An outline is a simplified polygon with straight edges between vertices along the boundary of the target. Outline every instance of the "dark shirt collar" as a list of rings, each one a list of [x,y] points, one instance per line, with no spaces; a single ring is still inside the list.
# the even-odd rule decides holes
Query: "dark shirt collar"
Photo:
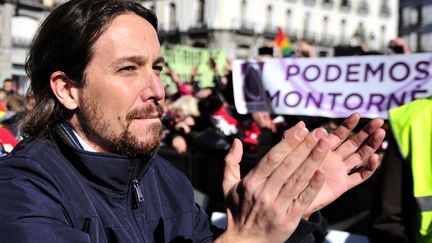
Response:
[[[128,188],[134,180],[140,181],[150,167],[156,156],[157,152],[132,158],[126,156],[110,153],[85,151],[76,137],[70,124],[66,123],[63,123],[56,126],[57,143],[62,153],[80,173],[90,181],[104,187],[115,190],[124,190]]]

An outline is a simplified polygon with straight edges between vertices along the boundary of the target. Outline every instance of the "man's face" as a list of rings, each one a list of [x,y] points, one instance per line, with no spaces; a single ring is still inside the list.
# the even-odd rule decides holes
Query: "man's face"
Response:
[[[148,21],[134,14],[124,14],[115,18],[108,28],[93,45],[93,55],[84,72],[85,86],[78,91],[78,108],[71,122],[79,135],[85,139],[87,143],[99,152],[109,152],[132,156],[149,153],[158,147],[160,140],[162,127],[161,118],[163,109],[160,104],[164,98],[164,90],[159,76],[163,65],[157,33]]]

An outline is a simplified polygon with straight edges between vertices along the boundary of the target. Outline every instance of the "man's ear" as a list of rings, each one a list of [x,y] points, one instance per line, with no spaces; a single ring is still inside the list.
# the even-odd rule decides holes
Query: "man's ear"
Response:
[[[50,81],[50,85],[52,90],[54,94],[57,98],[59,102],[63,104],[64,107],[70,110],[75,110],[78,106],[78,88],[73,85],[69,80],[65,73],[60,71],[56,71],[51,74]]]

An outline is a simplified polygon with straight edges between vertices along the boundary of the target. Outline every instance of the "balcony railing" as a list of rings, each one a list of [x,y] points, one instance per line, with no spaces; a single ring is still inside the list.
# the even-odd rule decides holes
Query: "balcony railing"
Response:
[[[176,24],[169,24],[167,28],[159,28],[158,34],[162,41],[166,41],[176,43],[174,42],[180,41],[180,33],[179,26]],[[165,24],[164,23],[160,23],[160,26],[165,26]]]
[[[333,35],[325,34],[323,35],[322,35],[320,40],[319,43],[324,46],[334,46],[334,39]]]
[[[314,44],[316,41],[316,34],[310,31],[306,32],[304,32],[303,35],[303,40],[309,43],[310,44]]]
[[[235,29],[236,33],[242,35],[248,35],[252,36],[255,35],[255,23],[253,22],[242,19],[233,19],[232,22],[232,28]]]
[[[339,44],[342,45],[346,45],[350,44],[351,41],[350,38],[349,38],[345,36],[339,36]]]
[[[295,42],[298,38],[298,34],[297,33],[299,32],[295,29],[290,28],[285,31],[285,32],[289,38],[291,42]]]
[[[274,39],[276,37],[277,33],[277,28],[279,27],[271,25],[266,25],[264,28],[263,33],[264,37],[270,39]]]
[[[210,33],[210,29],[208,27],[206,23],[197,23],[189,28],[187,32],[189,36],[194,37],[201,37],[205,38],[209,37]]]

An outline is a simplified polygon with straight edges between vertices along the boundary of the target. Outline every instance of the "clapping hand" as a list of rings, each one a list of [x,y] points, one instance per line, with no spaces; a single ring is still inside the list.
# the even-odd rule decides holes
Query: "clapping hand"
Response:
[[[329,204],[346,191],[364,181],[372,175],[378,165],[378,156],[374,153],[381,143],[385,135],[384,130],[380,128],[384,122],[380,119],[374,119],[362,130],[348,139],[346,139],[357,124],[360,118],[359,114],[354,113],[340,126],[331,134],[320,128],[310,132],[306,129],[305,124],[301,122],[286,131],[282,140],[269,151],[260,161],[256,167],[247,174],[244,178],[240,178],[240,164],[242,153],[242,146],[239,140],[235,140],[231,149],[225,159],[225,170],[223,188],[227,204],[228,225],[226,230],[218,240],[229,242],[283,242],[293,233],[302,217],[306,218],[312,213]]]

